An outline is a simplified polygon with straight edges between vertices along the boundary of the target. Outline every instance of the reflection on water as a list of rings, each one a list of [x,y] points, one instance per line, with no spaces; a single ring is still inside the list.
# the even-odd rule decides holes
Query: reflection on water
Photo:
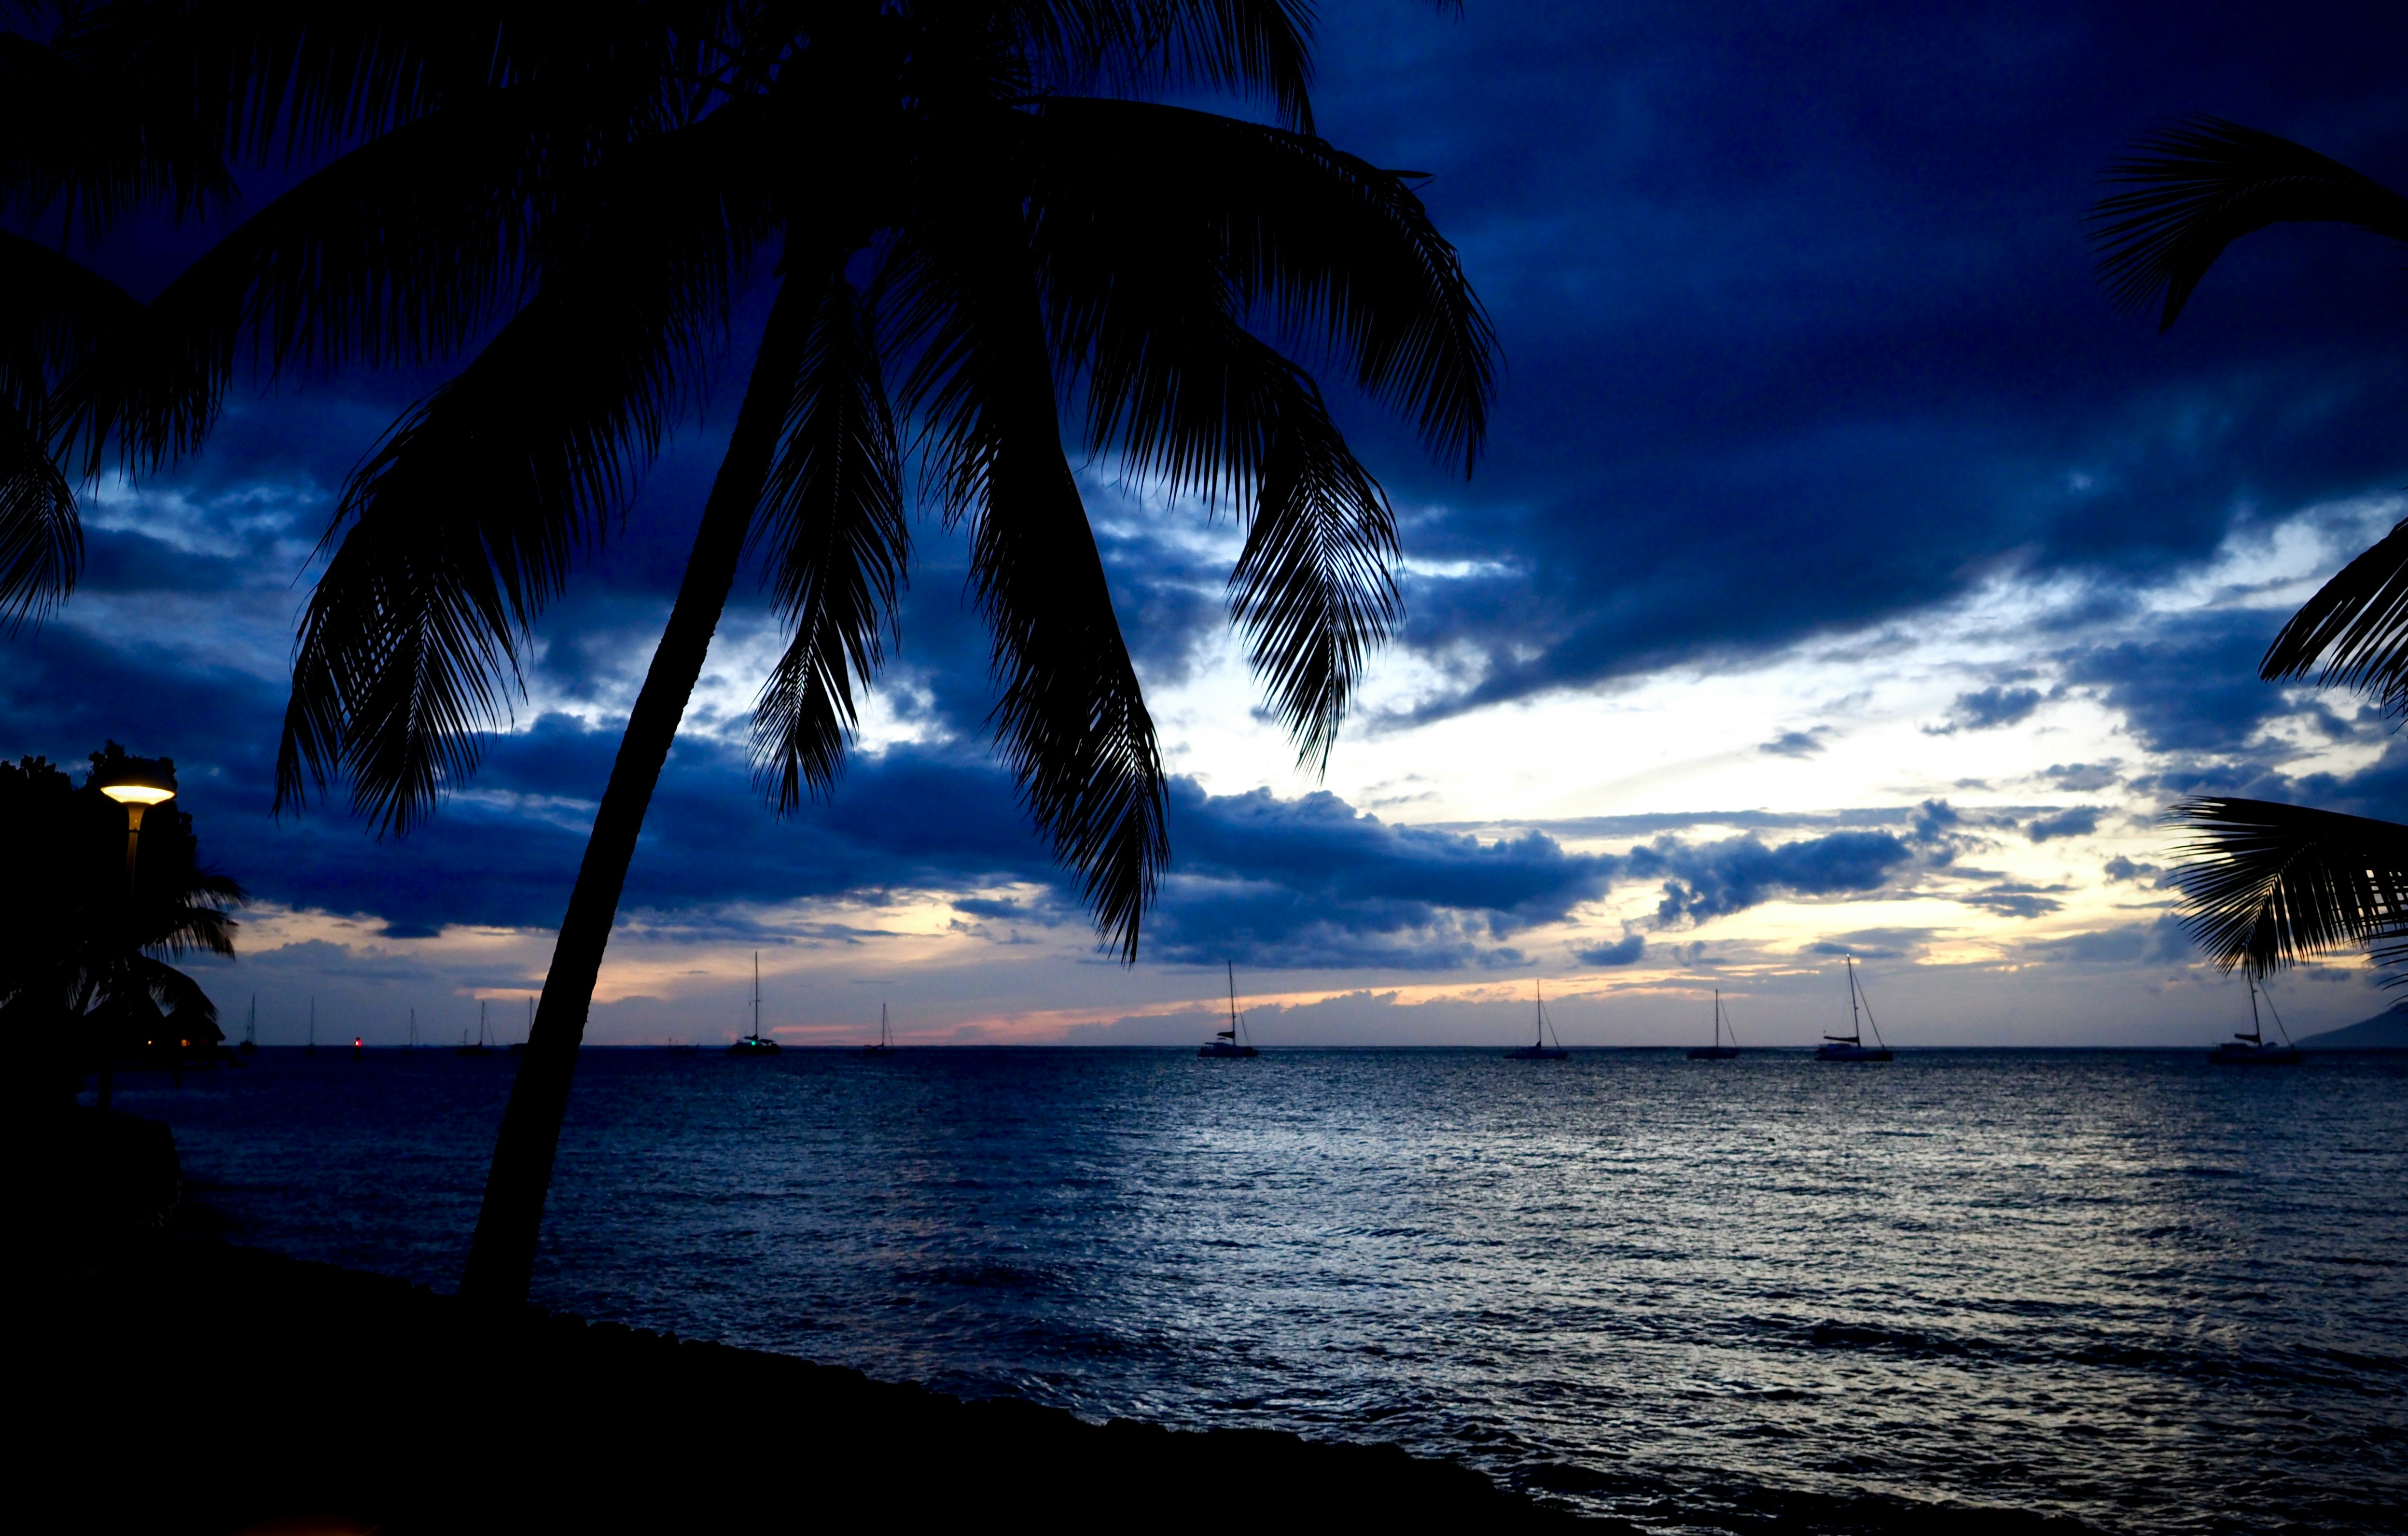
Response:
[[[1200,1062],[1188,1053],[994,1050],[731,1059],[719,1053],[590,1052],[580,1069],[537,1286],[549,1305],[822,1358],[966,1393],[1013,1392],[1094,1415],[1257,1424],[1402,1442],[1654,1529],[1749,1529],[1773,1514],[1828,1530],[1913,1521],[1914,1501],[2010,1507],[2120,1530],[2385,1529],[2408,1490],[2408,1059],[2339,1055],[2285,1071],[2214,1069],[2196,1053],[1910,1053],[1889,1067],[1819,1066],[1794,1053],[1692,1064],[1676,1052],[1582,1053],[1564,1063],[1503,1062],[1494,1052],[1271,1052],[1256,1062]],[[168,1118],[205,1196],[263,1246],[450,1285],[462,1256],[511,1063],[445,1053],[265,1054],[254,1069],[121,1089],[127,1109]]]

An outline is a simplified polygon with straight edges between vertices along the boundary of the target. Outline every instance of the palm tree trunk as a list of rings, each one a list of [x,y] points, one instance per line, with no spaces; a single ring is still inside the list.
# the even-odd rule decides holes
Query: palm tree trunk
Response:
[[[566,1106],[599,969],[647,809],[728,596],[777,445],[806,344],[811,307],[803,289],[790,280],[782,285],[768,319],[725,457],[715,479],[675,605],[627,725],[556,942],[554,954],[506,1111],[461,1286],[462,1296],[509,1307],[525,1300]]]

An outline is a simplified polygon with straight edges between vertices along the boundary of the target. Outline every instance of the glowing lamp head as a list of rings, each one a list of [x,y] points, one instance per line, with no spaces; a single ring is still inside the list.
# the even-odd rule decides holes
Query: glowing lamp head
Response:
[[[177,787],[172,760],[118,757],[101,762],[98,786],[103,794],[122,805],[150,807],[175,797]]]

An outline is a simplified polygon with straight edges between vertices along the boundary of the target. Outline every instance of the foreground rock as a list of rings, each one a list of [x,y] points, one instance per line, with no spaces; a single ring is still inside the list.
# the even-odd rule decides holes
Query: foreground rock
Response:
[[[406,1283],[167,1235],[117,1236],[49,1252],[13,1377],[28,1433],[20,1454],[79,1529],[415,1532],[976,1528],[1039,1523],[1059,1527],[1526,1527],[1567,1522],[1459,1466],[1412,1458],[1395,1446],[1318,1443],[1267,1430],[1174,1432],[1118,1420],[1098,1428],[1063,1412],[1010,1400],[967,1401],[798,1360],[533,1311],[495,1321]]]

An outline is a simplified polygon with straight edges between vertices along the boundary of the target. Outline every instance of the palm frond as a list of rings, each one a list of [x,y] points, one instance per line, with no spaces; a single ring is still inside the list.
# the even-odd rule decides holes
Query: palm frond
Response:
[[[0,403],[0,622],[12,627],[28,620],[39,620],[70,594],[80,568],[84,543],[73,489],[49,455],[36,425]]]
[[[80,56],[19,34],[0,34],[0,208],[27,220],[55,216],[63,239],[103,236],[130,210],[163,205],[179,220],[229,207],[236,198],[234,179],[216,137],[194,112],[189,98],[128,82]]]
[[[1168,851],[1167,794],[1154,730],[1111,603],[1109,583],[1061,438],[1054,381],[1046,352],[1044,321],[1033,281],[1012,270],[1026,256],[1017,218],[999,213],[982,230],[951,229],[920,273],[923,299],[942,314],[907,386],[907,399],[928,406],[935,472],[950,515],[972,519],[971,585],[993,635],[992,664],[1002,692],[990,721],[1025,807],[1052,841],[1057,860],[1077,872],[1101,938],[1131,963]]]
[[[1096,283],[1160,264],[1193,264],[1202,270],[1154,286],[1191,294],[1219,284],[1231,311],[1327,352],[1365,394],[1414,422],[1432,453],[1470,468],[1483,443],[1496,383],[1497,342],[1488,317],[1465,279],[1456,251],[1437,231],[1404,172],[1382,170],[1312,136],[1188,109],[1139,102],[1054,97],[1044,103],[1030,138],[1032,190],[1046,292],[1066,358],[1082,366],[1089,343],[1103,339],[1098,311],[1111,301]],[[1106,419],[1118,419],[1110,393],[1097,400]]]
[[[99,472],[110,442],[131,468],[147,469],[194,449],[207,436],[247,341],[256,366],[270,376],[289,365],[423,363],[455,352],[518,295],[542,221],[560,198],[538,97],[502,93],[386,135],[321,169],[243,222],[113,332],[59,388],[60,437],[79,453],[85,474]]]
[[[1117,94],[1194,87],[1268,100],[1285,125],[1310,133],[1312,7],[1298,0],[1009,0],[1000,9],[1020,55],[1031,60],[1038,91],[1083,91],[1096,84]]]
[[[866,683],[883,660],[882,632],[890,631],[909,557],[898,434],[883,384],[873,317],[841,272],[826,273],[762,509],[754,537],[773,553],[775,597],[794,637],[762,690],[753,716],[752,749],[756,778],[783,813],[833,786],[857,718],[854,682]],[[810,276],[797,271],[785,280],[790,289]]]
[[[1289,367],[1275,388],[1278,423],[1263,469],[1248,538],[1228,581],[1232,616],[1248,640],[1250,664],[1266,682],[1274,711],[1297,746],[1299,765],[1320,772],[1326,762],[1369,653],[1387,639],[1402,611],[1392,567],[1399,553],[1394,512],[1383,490],[1349,450],[1309,378]]]
[[[2403,521],[2334,576],[2294,614],[2270,646],[2261,662],[2260,677],[2268,681],[2288,681],[2316,671],[2318,686],[2345,686],[2375,696],[2395,713],[2408,708],[2408,521]]]
[[[0,622],[11,626],[40,618],[68,596],[80,570],[83,544],[75,488],[50,451],[51,381],[74,368],[95,345],[139,307],[119,287],[55,251],[14,234],[0,231],[0,291],[11,300],[0,314]]]
[[[2098,270],[2118,309],[2138,312],[2163,299],[2159,331],[2169,329],[2205,274],[2230,241],[2280,222],[2339,222],[2408,243],[2408,199],[2327,157],[2289,140],[2214,117],[2199,116],[2136,142],[2132,156],[2109,166],[2108,179],[2133,188],[2100,199],[2092,209],[2092,239],[2102,254]]]
[[[734,5],[650,0],[592,0],[579,7],[424,5],[404,0],[358,0],[334,8],[193,4],[185,0],[120,2],[77,8],[53,41],[60,54],[126,99],[171,101],[230,156],[264,161],[280,151],[294,161],[375,137],[489,90],[533,83],[560,93],[655,95],[663,67],[675,62],[681,40],[716,32]]]
[[[297,809],[337,770],[351,778],[353,809],[387,833],[405,833],[477,765],[481,732],[502,722],[527,630],[564,581],[576,553],[600,538],[626,503],[724,320],[735,250],[742,239],[705,166],[688,165],[679,186],[655,179],[594,230],[587,248],[455,378],[414,409],[351,476],[328,540],[349,524],[305,611],[278,767],[277,807]]]
[[[2214,964],[2227,971],[2240,965],[2259,976],[2339,949],[2366,945],[2380,962],[2395,963],[2408,945],[2408,826],[2277,802],[2210,796],[2183,801],[2167,817],[2193,834],[2174,851],[2184,861],[2169,877],[2182,895],[2185,926]]]

